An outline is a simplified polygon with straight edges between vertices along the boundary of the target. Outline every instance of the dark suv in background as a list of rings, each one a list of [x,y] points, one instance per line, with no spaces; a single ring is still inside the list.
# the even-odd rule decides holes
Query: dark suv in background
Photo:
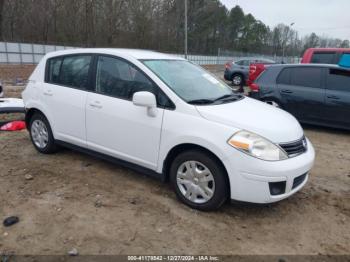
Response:
[[[267,59],[252,57],[250,58],[241,58],[240,60],[229,62],[225,64],[225,71],[224,76],[225,80],[230,81],[231,81],[233,86],[244,86],[249,77],[249,73],[250,65],[254,63],[271,64],[275,64],[275,62],[271,60]]]
[[[293,114],[300,122],[341,128],[350,129],[350,69],[328,64],[301,64],[297,65],[273,65],[267,68],[252,85],[254,90],[250,94],[251,97],[264,101],[274,106],[279,107]]]

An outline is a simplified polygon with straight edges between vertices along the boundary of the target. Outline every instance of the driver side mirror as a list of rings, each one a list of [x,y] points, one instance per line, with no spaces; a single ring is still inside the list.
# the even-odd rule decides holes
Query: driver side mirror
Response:
[[[142,92],[137,92],[133,95],[133,99],[132,100],[134,105],[136,106],[145,107],[147,108],[147,112],[149,116],[154,117],[157,115],[157,103],[155,95],[153,93],[144,91],[140,91]]]

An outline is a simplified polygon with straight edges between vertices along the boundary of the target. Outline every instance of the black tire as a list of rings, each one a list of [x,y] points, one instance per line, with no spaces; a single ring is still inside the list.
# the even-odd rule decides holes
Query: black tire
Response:
[[[218,209],[228,199],[229,195],[229,185],[228,178],[226,172],[220,163],[214,157],[209,154],[199,150],[190,150],[192,151],[187,151],[180,154],[176,157],[171,165],[170,170],[170,180],[173,188],[179,200],[190,207],[197,210],[206,211],[210,211]],[[210,200],[205,203],[196,203],[191,201],[184,196],[179,187],[177,183],[177,172],[181,165],[188,161],[194,161],[199,162],[205,165],[210,171],[214,179],[215,185],[215,189],[213,195]]]
[[[236,73],[237,74],[233,74],[232,77],[232,86],[236,86],[243,87],[244,85],[244,76],[242,74]]]
[[[42,114],[38,112],[34,113],[29,122],[29,128],[28,128],[30,135],[31,140],[34,146],[38,152],[45,154],[52,154],[58,151],[58,147],[55,142],[55,140],[53,136],[52,130],[48,121],[46,117]],[[45,125],[47,132],[48,137],[46,145],[44,147],[40,147],[35,144],[32,131],[33,127],[33,123],[34,124],[36,120],[40,121]]]

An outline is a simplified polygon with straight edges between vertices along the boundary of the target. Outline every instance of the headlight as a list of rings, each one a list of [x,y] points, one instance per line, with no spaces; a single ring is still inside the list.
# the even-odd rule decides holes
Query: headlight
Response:
[[[237,149],[254,157],[264,160],[269,161],[273,161],[284,160],[288,158],[287,154],[278,146],[274,144],[266,139],[256,134],[244,130],[238,132],[231,137],[228,141],[229,145],[230,145]]]

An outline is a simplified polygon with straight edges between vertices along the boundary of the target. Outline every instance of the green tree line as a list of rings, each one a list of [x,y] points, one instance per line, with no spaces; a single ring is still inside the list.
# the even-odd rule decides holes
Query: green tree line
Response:
[[[70,45],[74,46],[142,48],[170,52],[182,53],[184,46],[184,0],[22,0],[0,0],[0,39],[4,41]],[[242,8],[237,6],[229,10],[218,0],[188,0],[188,39],[189,52],[195,54],[217,54],[218,50],[223,50],[278,55],[300,56],[307,47],[349,47],[349,40],[336,39],[318,36],[314,33],[304,37],[300,37],[297,31],[287,25],[281,24],[271,28],[255,18],[252,14],[246,14]]]

